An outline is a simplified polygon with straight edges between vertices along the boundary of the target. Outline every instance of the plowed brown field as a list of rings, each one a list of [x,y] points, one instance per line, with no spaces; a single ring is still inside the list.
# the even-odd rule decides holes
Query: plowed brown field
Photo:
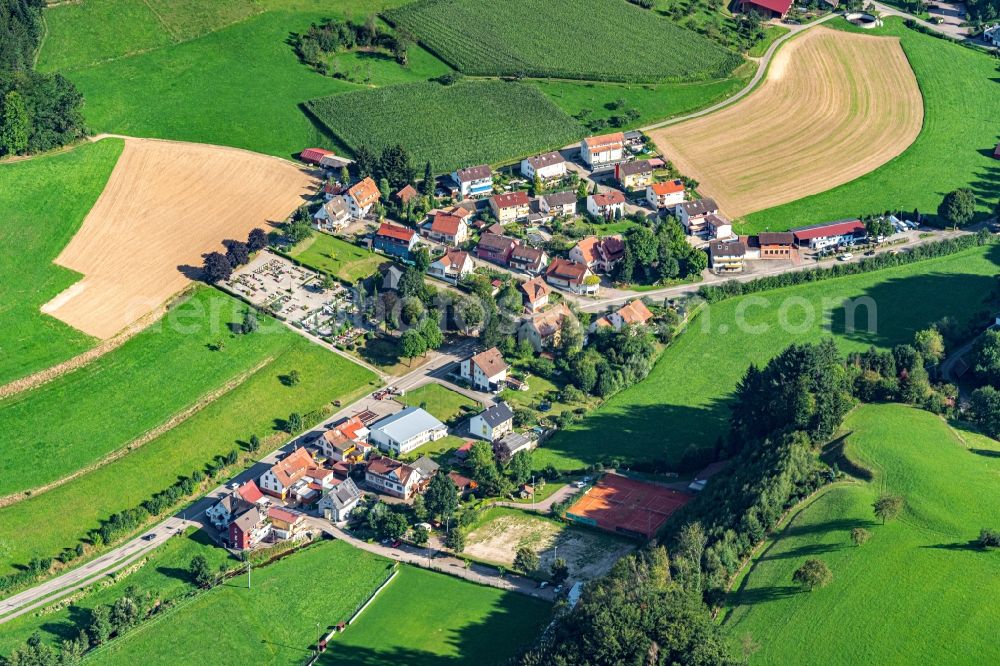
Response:
[[[315,177],[290,162],[233,148],[156,140],[127,138],[122,154],[104,190],[71,242],[56,259],[56,263],[84,274],[84,278],[43,306],[42,310],[87,333],[105,340],[150,312],[186,286],[202,264],[202,254],[223,248],[223,239],[245,240],[251,229],[282,220],[304,202],[303,196],[316,187]]]
[[[699,193],[715,198],[724,214],[737,217],[830,189],[871,171],[903,152],[919,135],[923,119],[923,104],[917,81],[897,39],[842,32],[817,26],[784,44],[775,56],[763,84],[740,102],[709,115],[650,132],[655,143],[682,173],[700,181]]]

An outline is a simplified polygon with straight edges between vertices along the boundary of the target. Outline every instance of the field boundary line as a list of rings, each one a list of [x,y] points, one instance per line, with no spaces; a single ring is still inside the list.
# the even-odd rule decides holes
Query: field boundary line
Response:
[[[174,32],[159,13],[155,10],[148,0],[143,0],[143,4],[147,7],[167,33],[168,33],[175,44],[180,41],[179,37]]]
[[[191,405],[170,417],[167,421],[151,429],[95,462],[47,484],[0,497],[0,509],[9,507],[19,502],[45,493],[75,480],[118,460],[172,430],[223,396],[237,388],[274,361],[274,356],[267,356],[253,367],[199,398]]]

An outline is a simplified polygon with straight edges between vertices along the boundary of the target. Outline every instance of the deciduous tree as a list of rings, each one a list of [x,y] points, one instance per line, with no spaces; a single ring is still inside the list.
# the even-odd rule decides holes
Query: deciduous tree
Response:
[[[811,591],[818,587],[825,587],[832,579],[832,573],[827,565],[822,560],[816,559],[809,559],[793,573],[792,580],[797,583],[805,590]]]

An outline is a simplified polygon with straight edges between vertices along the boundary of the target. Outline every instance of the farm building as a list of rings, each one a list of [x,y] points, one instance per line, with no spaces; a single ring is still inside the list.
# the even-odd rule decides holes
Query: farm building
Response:
[[[476,249],[476,254],[477,258],[482,259],[505,266],[509,263],[514,247],[521,243],[519,240],[505,236],[492,233],[483,233],[481,237]]]
[[[623,187],[630,190],[643,188],[652,183],[653,173],[653,168],[651,164],[648,160],[633,161],[635,162],[620,163],[615,166],[615,178]]]
[[[718,274],[743,272],[744,268],[744,262],[747,252],[747,247],[740,241],[713,241],[709,245],[710,268]]]
[[[537,275],[541,273],[548,264],[548,256],[543,250],[525,245],[518,245],[513,249],[509,263],[510,268],[522,271],[532,275]]]
[[[760,258],[765,260],[776,259],[790,259],[795,241],[794,235],[790,232],[761,232],[758,236],[758,241],[760,249]]]
[[[549,266],[546,272],[546,281],[551,285],[579,294],[596,294],[600,286],[599,281],[590,280],[593,274],[586,264],[566,259],[556,258]]]
[[[462,198],[472,198],[486,196],[492,193],[493,186],[491,168],[487,165],[480,165],[457,170],[451,176],[459,188],[459,192]]]
[[[367,485],[384,493],[405,500],[409,499],[415,490],[420,479],[417,471],[407,464],[385,457],[380,456],[370,460],[366,468],[365,481]]]
[[[614,474],[606,474],[566,511],[566,515],[570,520],[622,535],[651,540],[670,516],[692,498],[690,494]]]
[[[526,158],[521,161],[520,168],[521,173],[527,178],[534,179],[536,175],[543,181],[561,178],[565,176],[567,172],[566,159],[557,151],[542,154]]]
[[[463,360],[460,365],[460,376],[471,384],[474,389],[482,391],[495,392],[503,389],[509,366],[505,361],[501,353],[497,348],[493,347]]]
[[[580,152],[582,161],[594,170],[611,168],[615,164],[624,159],[624,135],[620,132],[582,139]]]
[[[325,169],[332,170],[338,170],[353,164],[353,160],[330,153],[320,158],[319,165]]]
[[[626,199],[623,193],[617,190],[611,190],[604,193],[593,194],[587,197],[587,208],[588,212],[597,217],[602,217],[608,219],[624,217]]]
[[[536,277],[521,284],[520,287],[523,293],[523,298],[526,308],[530,312],[536,312],[545,307],[548,303],[551,290],[545,283],[541,275]]]
[[[833,222],[795,228],[791,230],[796,243],[801,247],[805,246],[814,249],[820,249],[842,245],[854,244],[855,240],[866,236],[866,226],[857,219],[847,219]]]
[[[412,250],[417,241],[416,232],[408,228],[387,223],[382,223],[376,233],[374,239],[374,248],[387,254],[405,259],[409,259]]]
[[[324,157],[333,156],[333,152],[325,149],[317,148],[307,148],[302,151],[299,156],[300,160],[311,164],[318,165]]]
[[[373,424],[369,437],[371,442],[383,450],[399,455],[408,453],[423,444],[439,440],[447,435],[447,427],[428,412],[417,407],[408,407]]]
[[[468,252],[454,250],[450,250],[443,256],[431,264],[428,268],[427,273],[432,276],[455,283],[464,276],[471,273],[474,269],[474,264]]]
[[[742,12],[747,13],[751,11],[755,11],[765,18],[784,18],[790,10],[792,4],[792,0],[741,0],[740,7]]]
[[[495,195],[490,198],[490,205],[492,212],[501,225],[527,219],[530,212],[530,200],[526,192],[522,191],[515,191],[502,194]]]
[[[646,197],[647,201],[650,205],[659,209],[674,207],[684,201],[686,188],[681,180],[674,180],[665,182],[649,184],[646,189]]]
[[[576,215],[577,199],[576,193],[572,191],[563,191],[550,194],[544,195],[539,199],[539,209],[543,212],[555,217]]]

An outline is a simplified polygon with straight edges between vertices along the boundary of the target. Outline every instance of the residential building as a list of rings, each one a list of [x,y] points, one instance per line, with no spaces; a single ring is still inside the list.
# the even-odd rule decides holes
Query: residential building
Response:
[[[419,197],[419,193],[417,189],[411,185],[407,184],[393,195],[394,197],[401,205],[405,206],[412,200]]]
[[[422,455],[410,465],[419,475],[421,485],[425,485],[440,469],[440,465],[427,456]]]
[[[512,431],[514,414],[507,402],[501,401],[473,417],[470,421],[470,434],[491,442],[499,439]]]
[[[589,137],[582,140],[580,153],[582,161],[593,170],[598,170],[612,167],[616,163],[624,160],[624,136],[622,132],[618,132],[600,136]]]
[[[321,434],[315,441],[315,445],[323,456],[329,461],[356,463],[363,459],[365,450],[357,445],[368,440],[369,430],[358,416],[354,416],[340,422]]]
[[[399,283],[403,275],[403,270],[395,263],[382,264],[378,271],[381,276],[381,284],[380,289],[383,291],[398,291]]]
[[[684,201],[686,190],[685,186],[681,180],[673,180],[664,182],[648,184],[646,190],[646,197],[648,204],[658,209],[673,208]]]
[[[598,318],[594,323],[592,329],[605,326],[612,327],[616,330],[620,330],[624,325],[645,325],[654,317],[642,300],[636,299],[615,311],[603,317]]]
[[[375,235],[373,244],[375,249],[381,251],[386,254],[408,260],[410,259],[413,248],[417,242],[416,232],[409,228],[388,223],[382,223]]]
[[[335,485],[323,495],[317,505],[320,514],[327,520],[338,523],[348,520],[350,515],[360,502],[362,494],[352,478],[346,478]]]
[[[270,534],[271,526],[264,513],[259,509],[255,507],[248,510],[236,518],[229,524],[228,533],[228,542],[230,547],[239,550],[248,550],[254,548]]]
[[[429,275],[454,283],[457,283],[459,279],[473,272],[474,268],[474,263],[468,252],[455,250],[450,250],[441,257],[430,264],[427,271]]]
[[[455,486],[459,496],[463,498],[474,491],[478,486],[477,482],[469,478],[454,471],[450,471],[447,475]]]
[[[564,177],[567,172],[567,168],[566,161],[558,150],[526,158],[521,161],[520,168],[522,175],[529,179],[534,179],[536,175],[543,181],[558,179]]]
[[[306,471],[301,478],[294,482],[288,490],[287,495],[288,500],[304,505],[312,504],[319,500],[323,492],[333,486],[336,480],[333,470],[321,467],[315,466]]]
[[[539,209],[540,211],[553,217],[567,217],[576,215],[577,205],[577,196],[576,192],[567,190],[544,195],[539,198]]]
[[[746,246],[738,241],[711,241],[709,245],[710,268],[717,274],[738,273],[744,271],[744,261],[746,253]]]
[[[639,160],[637,161],[620,163],[615,166],[615,178],[625,189],[632,190],[643,188],[652,183],[653,177],[653,168],[649,160]]]
[[[735,238],[732,229],[732,222],[719,213],[706,215],[703,220],[703,229],[708,238],[722,240],[731,239]]]
[[[495,392],[500,390],[504,387],[509,367],[498,348],[494,347],[463,360],[460,365],[460,376],[470,383],[474,389],[486,392]]]
[[[439,440],[447,435],[447,427],[426,411],[417,407],[407,407],[401,411],[382,419],[371,426],[369,438],[371,442],[382,450],[399,455],[408,453],[423,444]]]
[[[599,281],[592,280],[593,274],[586,264],[556,257],[549,265],[546,272],[546,280],[550,285],[570,291],[574,293],[592,295],[598,292],[600,285]]]
[[[518,342],[527,340],[537,352],[557,346],[559,342],[563,321],[568,317],[573,317],[572,313],[564,302],[560,302],[544,312],[534,314],[524,319],[518,329]]]
[[[477,258],[493,262],[506,267],[509,263],[511,255],[515,246],[519,245],[521,241],[506,236],[489,233],[483,233],[481,237],[476,249],[476,254]]]
[[[706,198],[697,200],[679,203],[675,209],[675,214],[687,233],[691,235],[703,235],[706,231],[706,218],[710,215],[714,215],[720,212],[714,199]]]
[[[758,239],[760,250],[760,258],[764,260],[781,259],[790,259],[794,250],[795,236],[790,232],[762,232],[758,234]]]
[[[373,206],[378,202],[381,196],[380,192],[376,184],[372,178],[368,177],[355,184],[347,190],[346,200],[348,204],[351,215],[356,218],[361,219],[368,215]]]
[[[491,195],[493,189],[492,174],[491,168],[487,165],[480,165],[457,170],[452,174],[452,178],[458,186],[461,198],[473,198]]]
[[[862,238],[867,235],[865,225],[856,219],[846,219],[833,222],[794,228],[791,231],[796,242],[800,247],[808,247],[812,249],[821,249],[843,245],[849,245],[854,243],[856,239]]]
[[[624,256],[624,243],[619,235],[600,237],[592,236],[582,239],[569,251],[568,256],[570,260],[584,265],[597,272],[609,273]]]
[[[271,523],[272,532],[276,538],[285,540],[292,539],[298,536],[306,530],[306,518],[305,514],[280,506],[271,506],[267,512],[267,516]]]
[[[985,29],[982,34],[984,41],[988,44],[998,47],[1000,47],[1000,24],[994,25]],[[1000,159],[1000,144],[998,144],[997,149],[994,154],[994,157]]]
[[[258,480],[258,486],[264,493],[285,500],[293,485],[304,477],[309,470],[315,467],[315,461],[305,448],[299,447],[274,464],[271,468],[263,473]]]
[[[444,212],[439,212],[434,215],[426,232],[426,236],[432,240],[451,246],[456,246],[468,240],[468,226],[464,218]]]
[[[369,460],[366,470],[365,481],[367,485],[383,493],[405,500],[410,499],[419,481],[419,475],[411,466],[393,459],[379,456]]]
[[[210,507],[205,511],[205,515],[213,526],[221,530],[227,528],[234,516],[240,515],[254,506],[252,503],[245,502],[235,489],[225,495],[217,502]]]
[[[512,223],[517,221],[526,220],[530,212],[530,199],[525,191],[514,191],[495,195],[490,198],[490,207],[495,217],[501,225]]]
[[[623,193],[617,190],[610,190],[606,192],[589,195],[587,199],[587,211],[596,217],[601,217],[607,219],[617,219],[623,217],[625,213],[625,209],[626,199]]]
[[[313,216],[313,224],[318,229],[328,231],[335,231],[342,228],[347,225],[351,218],[349,207],[345,197],[337,195],[332,197],[323,204]]]
[[[537,275],[543,272],[549,261],[548,255],[543,250],[526,245],[516,245],[513,250],[509,261],[509,265],[511,269],[522,271],[531,275]]]
[[[324,185],[322,190],[324,201],[328,201],[335,196],[341,196],[346,190],[346,184],[338,182],[326,182]]]
[[[532,313],[537,312],[543,308],[548,304],[551,290],[540,275],[533,278],[519,285],[522,292],[526,309]]]
[[[325,157],[335,155],[332,151],[320,148],[307,148],[302,151],[299,156],[300,160],[315,165],[320,165],[321,160]]]
[[[788,13],[792,4],[792,0],[740,0],[739,4],[741,12],[746,13],[753,11],[765,19],[776,18],[784,18]]]
[[[527,434],[510,432],[494,442],[494,453],[496,457],[502,464],[506,464],[518,453],[522,451],[529,451],[537,446],[537,439]]]

